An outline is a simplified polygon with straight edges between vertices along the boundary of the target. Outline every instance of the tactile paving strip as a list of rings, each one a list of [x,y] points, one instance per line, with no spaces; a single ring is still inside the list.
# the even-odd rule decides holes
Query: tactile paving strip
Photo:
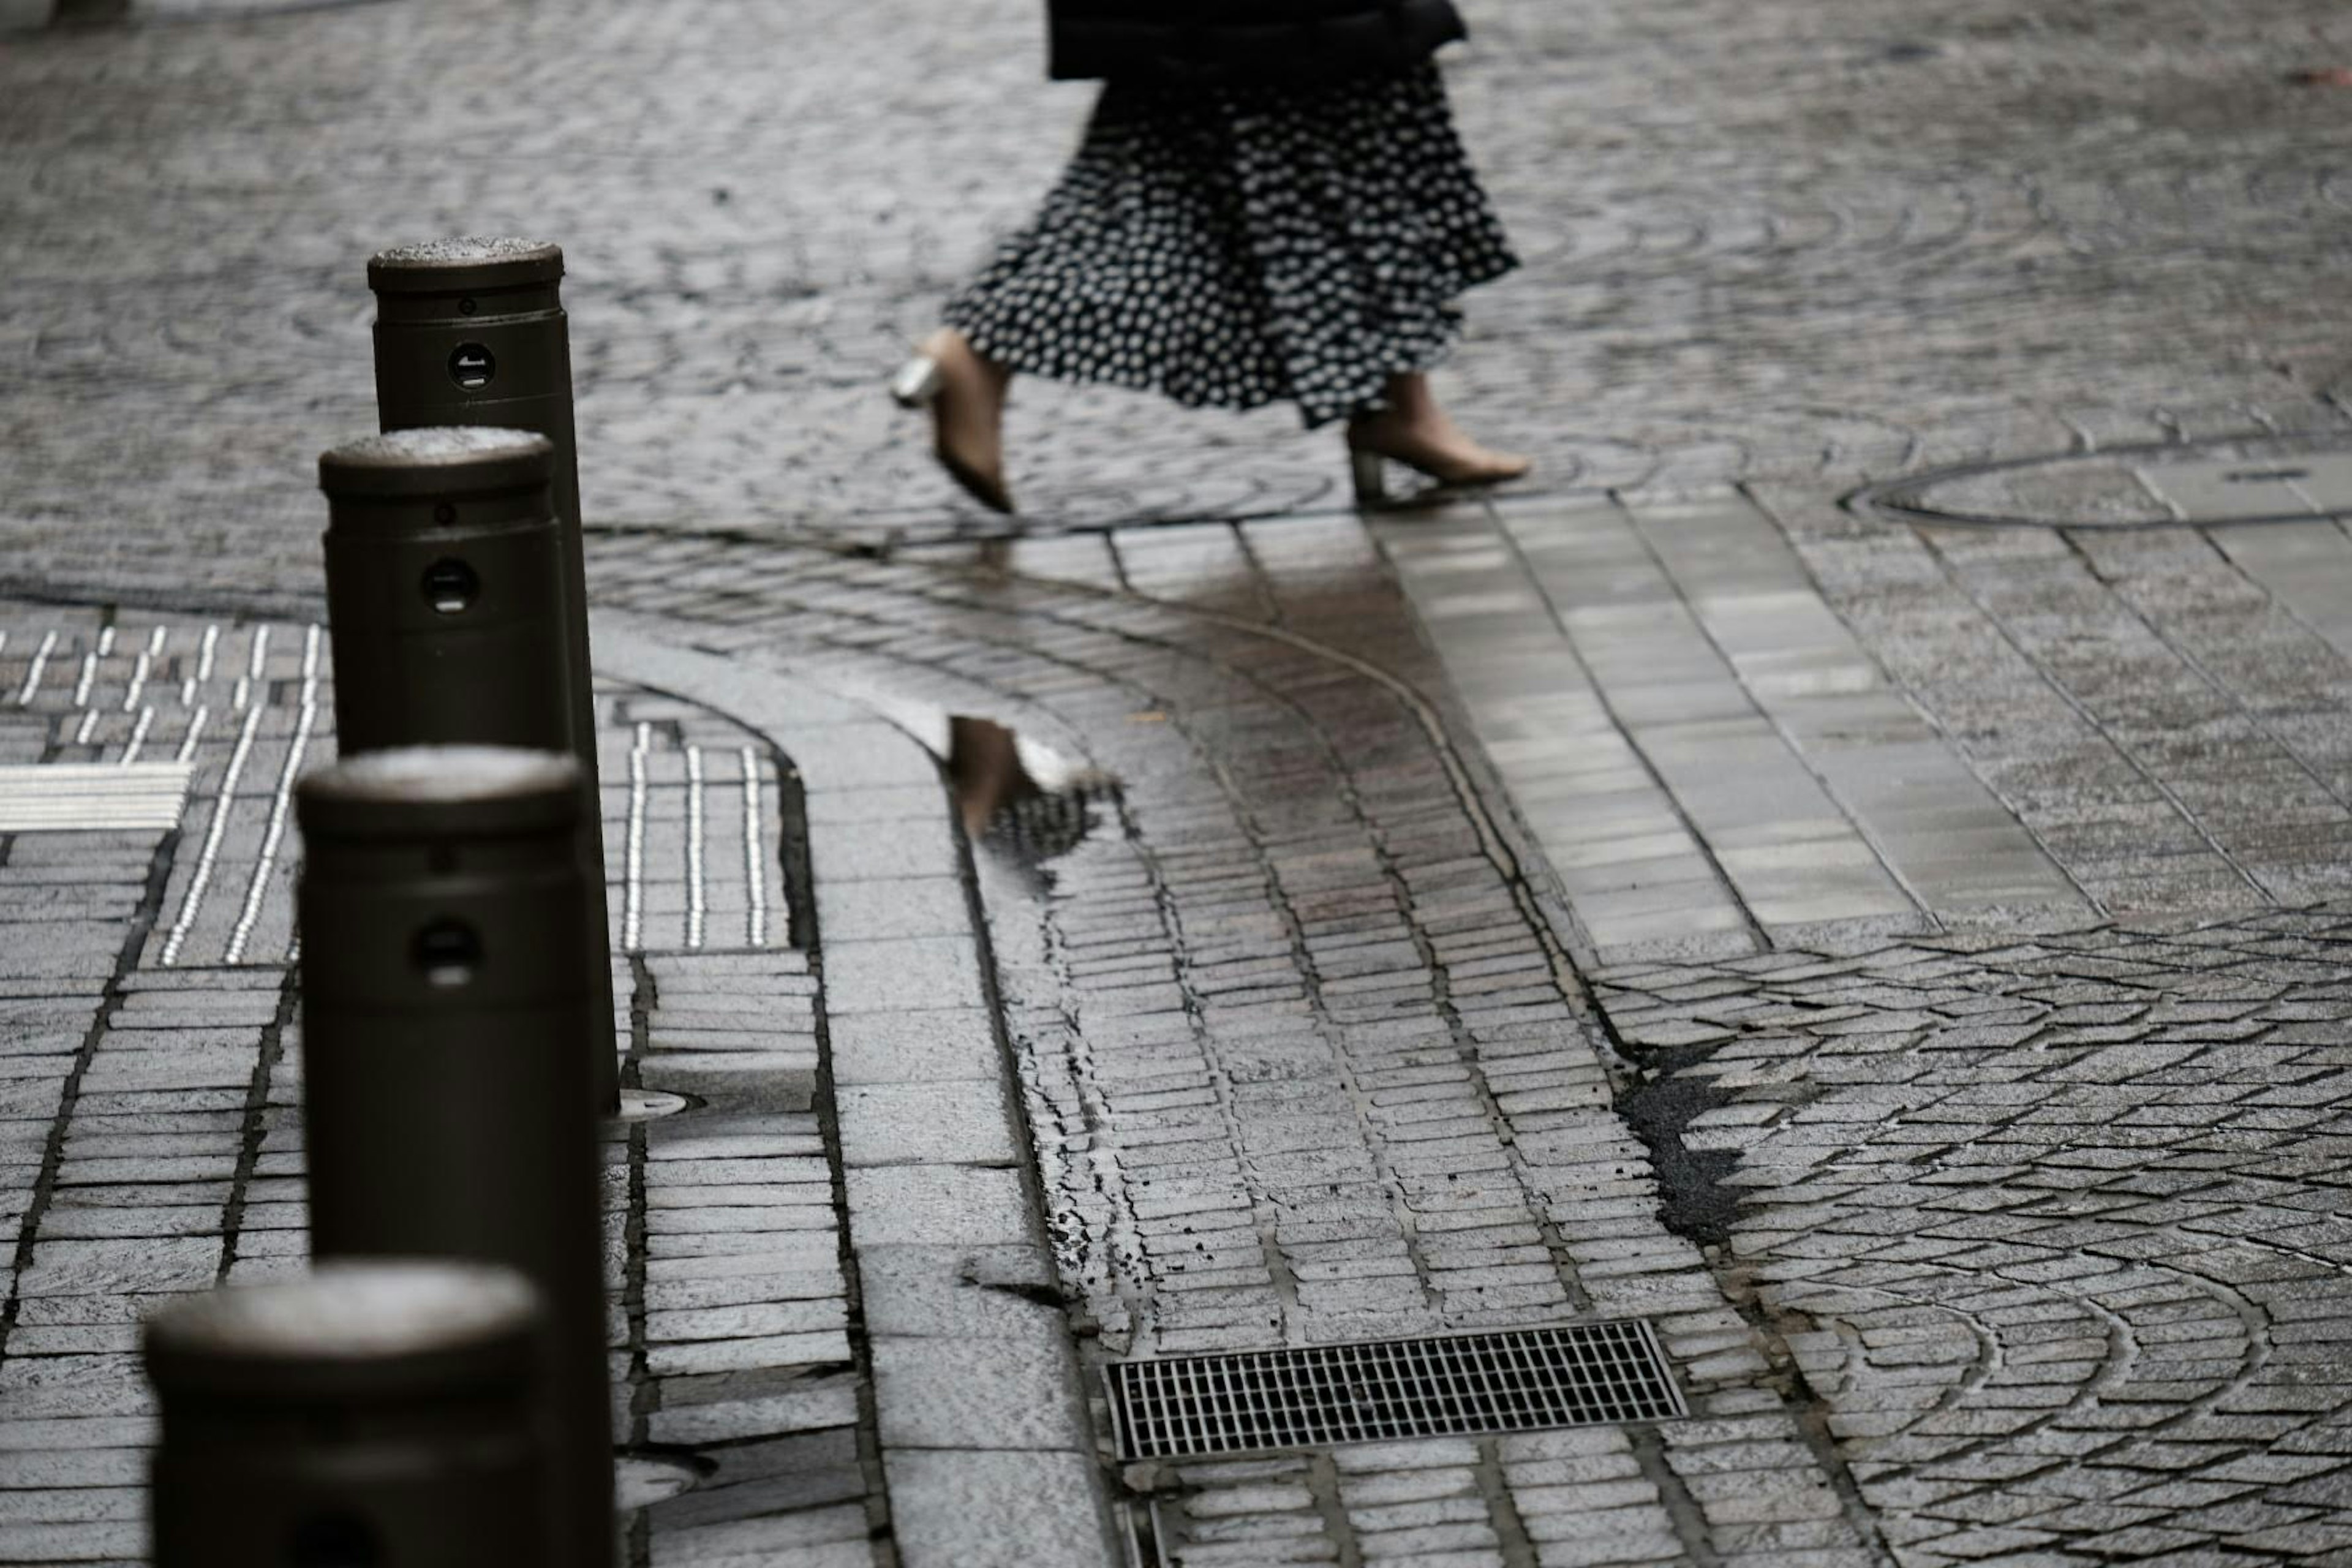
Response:
[[[173,829],[184,836],[142,963],[164,968],[286,963],[296,951],[294,896],[300,851],[291,797],[300,775],[334,759],[331,650],[323,626],[310,624],[104,620],[97,610],[0,605],[0,833]],[[718,714],[622,683],[604,683],[597,693],[606,848],[616,950],[752,952],[793,944],[791,893],[776,852],[785,784],[776,758],[753,734]]]
[[[1627,1320],[1496,1332],[1113,1363],[1107,1373],[1121,1455],[1130,1460],[1678,1418],[1688,1412],[1648,1321]]]
[[[189,787],[193,769],[185,763],[0,765],[0,833],[169,828],[178,825]]]

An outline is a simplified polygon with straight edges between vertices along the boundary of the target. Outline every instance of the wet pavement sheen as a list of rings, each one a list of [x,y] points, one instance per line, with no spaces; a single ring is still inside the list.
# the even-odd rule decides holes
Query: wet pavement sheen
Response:
[[[2352,1561],[2344,1117],[2352,816],[2352,541],[2345,531],[2343,100],[2289,73],[2352,56],[2341,7],[1682,1],[1616,7],[1486,0],[1449,79],[1527,268],[1471,301],[1471,337],[1439,383],[1473,425],[1544,465],[1517,491],[1361,519],[1343,507],[1338,447],[1284,414],[1181,414],[1123,392],[1021,385],[1010,455],[1027,517],[1011,532],[957,500],[879,392],[902,343],[1053,174],[1087,95],[1039,87],[1033,5],[884,0],[856,7],[413,0],[237,19],[173,0],[170,24],[10,39],[0,57],[0,765],[189,760],[194,784],[179,832],[0,836],[0,1205],[16,1245],[0,1346],[0,1562],[130,1562],[141,1551],[136,1302],[301,1257],[285,787],[325,753],[313,455],[372,425],[362,259],[381,246],[459,231],[542,233],[566,246],[606,707],[607,828],[634,1070],[705,1107],[612,1146],[618,1441],[693,1460],[699,1483],[630,1527],[631,1563],[1078,1565],[1116,1557],[1107,1521],[1171,1568],[1228,1564],[2218,1564]],[[1695,1409],[1690,1420],[1120,1467],[1107,1458],[1103,1362],[1625,1316],[1654,1320]],[[973,837],[917,741],[918,712],[1003,723],[1098,784]]]

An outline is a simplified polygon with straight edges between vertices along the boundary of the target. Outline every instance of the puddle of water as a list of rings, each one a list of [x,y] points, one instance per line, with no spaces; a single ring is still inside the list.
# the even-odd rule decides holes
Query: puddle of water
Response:
[[[870,693],[864,700],[925,746],[946,766],[963,825],[971,840],[1032,868],[1076,847],[1094,824],[1094,804],[1117,797],[1119,783],[1109,774],[1066,757],[1051,748],[988,718],[953,713],[889,695]]]
[[[975,844],[1034,874],[1046,862],[1074,848],[1097,824],[1099,803],[1118,799],[1121,786],[1117,777],[1065,755],[989,718],[954,713],[887,690],[868,689],[857,692],[859,701],[900,729],[932,753],[947,770],[967,836]]]

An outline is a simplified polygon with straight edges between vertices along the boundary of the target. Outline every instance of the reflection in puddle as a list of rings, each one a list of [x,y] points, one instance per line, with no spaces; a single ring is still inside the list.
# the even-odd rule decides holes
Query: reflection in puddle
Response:
[[[1118,799],[1121,787],[1115,776],[1076,762],[992,720],[947,712],[887,691],[860,691],[859,701],[901,729],[941,761],[949,773],[968,838],[1032,869],[1076,847],[1095,823],[1095,805]]]
[[[988,720],[959,715],[947,720],[946,761],[968,836],[1034,865],[1068,852],[1083,838],[1090,824],[1090,802],[1116,796],[1117,781],[1097,770],[1075,767],[1048,749],[1024,740],[1010,729]]]

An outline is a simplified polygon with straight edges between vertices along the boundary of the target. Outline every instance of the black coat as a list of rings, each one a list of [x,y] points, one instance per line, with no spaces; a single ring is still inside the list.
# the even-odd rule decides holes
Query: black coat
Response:
[[[1453,0],[1048,0],[1052,75],[1058,79],[1137,79],[1203,86],[1314,79],[1401,69],[1420,62],[1442,46],[1467,35]]]

